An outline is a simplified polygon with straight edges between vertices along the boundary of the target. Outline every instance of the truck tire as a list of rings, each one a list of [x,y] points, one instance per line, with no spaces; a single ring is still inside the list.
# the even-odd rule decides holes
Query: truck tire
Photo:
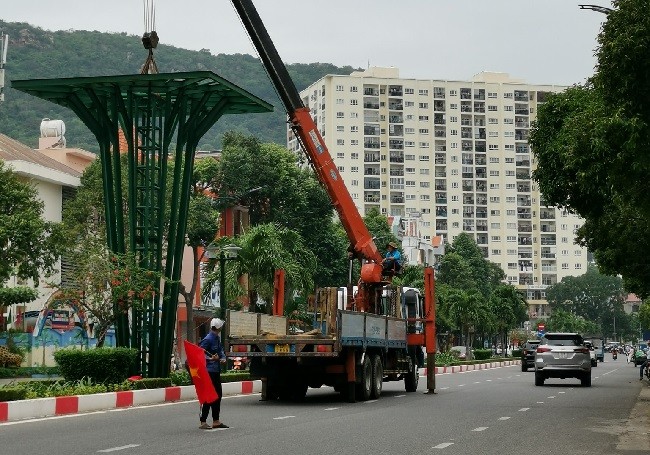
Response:
[[[373,373],[372,390],[371,397],[375,399],[379,398],[381,394],[383,385],[383,365],[381,357],[378,355],[373,356]]]
[[[404,378],[405,388],[406,392],[415,392],[417,389],[419,381],[419,372],[417,367],[411,356],[409,356],[408,361],[408,365],[409,371],[405,374]]]
[[[356,394],[356,398],[360,401],[366,401],[371,398],[372,393],[373,375],[373,369],[371,360],[369,355],[365,355],[363,363],[361,368],[360,381],[357,385]]]
[[[356,384],[353,382],[347,382],[343,387],[342,392],[341,392],[347,402],[351,403],[355,403],[356,401]]]

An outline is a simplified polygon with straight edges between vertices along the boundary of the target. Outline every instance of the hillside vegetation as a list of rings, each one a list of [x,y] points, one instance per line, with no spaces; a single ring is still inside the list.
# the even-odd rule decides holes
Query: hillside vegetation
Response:
[[[139,37],[122,33],[105,33],[94,31],[48,31],[23,23],[4,22],[0,20],[0,29],[10,36],[6,70],[5,102],[0,104],[0,132],[33,147],[37,146],[40,122],[44,118],[65,120],[68,147],[78,147],[93,151],[98,149],[94,136],[70,110],[11,89],[11,80],[129,74],[138,74],[147,56]],[[199,144],[200,149],[219,149],[223,132],[233,130],[255,135],[264,142],[286,143],[286,113],[259,60],[251,55],[241,54],[228,55],[222,54],[213,55],[210,50],[192,51],[161,44],[155,51],[155,58],[160,72],[210,70],[274,105],[275,111],[270,114],[253,114],[242,116],[225,116],[207,133]],[[326,74],[348,74],[355,69],[324,63],[288,64],[288,69],[299,91]]]

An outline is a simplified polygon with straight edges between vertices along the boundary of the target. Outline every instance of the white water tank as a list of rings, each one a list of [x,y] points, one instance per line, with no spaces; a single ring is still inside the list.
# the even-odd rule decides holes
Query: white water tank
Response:
[[[51,120],[48,118],[44,118],[41,123],[40,128],[41,137],[63,137],[65,133],[65,123],[61,120]]]

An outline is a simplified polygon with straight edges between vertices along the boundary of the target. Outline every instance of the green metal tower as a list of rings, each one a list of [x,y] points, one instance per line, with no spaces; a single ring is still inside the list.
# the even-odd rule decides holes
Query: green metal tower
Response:
[[[131,318],[115,304],[115,310],[119,315],[116,325],[117,345],[139,349],[138,367],[144,376],[163,377],[168,375],[175,331],[181,267],[185,241],[191,179],[196,148],[200,139],[222,115],[269,112],[273,109],[271,105],[209,71],[175,73],[30,80],[13,81],[11,87],[72,109],[98,139],[102,169],[108,248],[115,253],[133,252],[141,268],[162,273],[164,284],[152,283],[157,292],[152,298],[131,310]],[[120,157],[120,129],[126,141],[128,191],[125,198],[121,185],[123,172]],[[174,163],[171,188],[167,187],[168,163]]]

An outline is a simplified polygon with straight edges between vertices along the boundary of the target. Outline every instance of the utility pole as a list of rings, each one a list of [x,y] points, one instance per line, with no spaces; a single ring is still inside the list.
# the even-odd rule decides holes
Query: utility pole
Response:
[[[6,62],[8,43],[9,35],[2,33],[0,33],[0,102],[4,101],[4,92],[5,78],[4,69]]]

